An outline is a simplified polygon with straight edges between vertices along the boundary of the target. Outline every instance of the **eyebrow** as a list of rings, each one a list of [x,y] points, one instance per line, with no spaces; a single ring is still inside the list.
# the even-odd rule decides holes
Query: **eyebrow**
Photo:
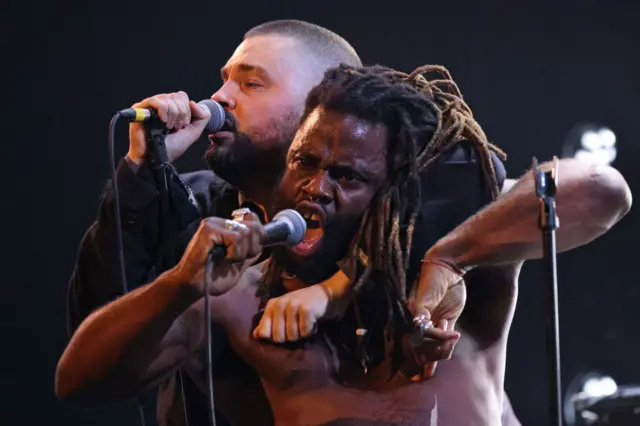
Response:
[[[245,63],[241,63],[236,65],[239,70],[244,73],[255,72],[263,74],[268,75],[267,71],[262,67],[258,65],[254,65]],[[220,71],[222,79],[225,80],[228,74],[230,66],[224,66]]]
[[[376,173],[374,173],[368,170],[358,167],[358,162],[355,164],[333,163],[328,166],[328,169],[343,173],[347,172],[356,174],[366,179],[372,179],[376,177]],[[305,147],[302,147],[292,151],[293,156],[300,155],[319,161],[321,157],[309,149],[305,149]]]

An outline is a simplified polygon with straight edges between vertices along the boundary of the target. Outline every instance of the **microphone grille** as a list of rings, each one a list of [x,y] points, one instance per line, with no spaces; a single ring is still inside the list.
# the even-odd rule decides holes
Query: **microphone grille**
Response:
[[[209,133],[214,133],[220,130],[223,126],[225,121],[226,115],[223,107],[218,103],[210,99],[206,99],[198,103],[205,106],[211,111],[211,116],[204,130]]]
[[[286,222],[290,225],[290,232],[285,244],[288,245],[294,245],[303,241],[306,230],[306,222],[302,216],[295,210],[287,209],[279,212],[274,216],[273,221],[277,221],[278,220]]]

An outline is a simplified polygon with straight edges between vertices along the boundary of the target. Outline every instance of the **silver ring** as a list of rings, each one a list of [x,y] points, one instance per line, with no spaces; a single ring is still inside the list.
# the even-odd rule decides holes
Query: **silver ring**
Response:
[[[422,334],[426,334],[429,329],[433,327],[433,325],[432,321],[427,319],[425,315],[419,315],[413,319],[413,323],[416,329],[422,333]]]
[[[233,220],[226,220],[225,223],[225,228],[232,231],[236,231],[239,229],[248,229],[245,225]]]
[[[239,221],[244,220],[244,216],[251,214],[252,212],[250,209],[246,208],[241,208],[237,209],[232,212],[232,216],[234,221]]]

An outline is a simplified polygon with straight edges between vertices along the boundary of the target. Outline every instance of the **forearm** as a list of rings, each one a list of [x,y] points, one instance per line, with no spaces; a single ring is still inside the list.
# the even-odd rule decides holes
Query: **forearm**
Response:
[[[533,174],[529,172],[505,195],[466,221],[434,245],[425,256],[446,259],[463,269],[485,264],[503,264],[542,257],[541,233],[538,225],[540,205],[535,193]],[[603,234],[627,213],[631,204],[631,195],[628,187],[622,176],[614,168],[582,161],[567,159],[559,162],[559,180],[556,198],[557,214],[560,226],[555,233],[558,253],[587,243]],[[552,163],[544,163],[543,168],[550,168]]]
[[[56,373],[56,394],[61,398],[81,401],[95,401],[134,396],[143,387],[176,366],[187,357],[197,344],[188,340],[188,336],[176,319],[190,306],[201,297],[197,290],[180,282],[174,275],[172,271],[168,271],[151,284],[133,291],[93,312],[77,329],[59,362]]]

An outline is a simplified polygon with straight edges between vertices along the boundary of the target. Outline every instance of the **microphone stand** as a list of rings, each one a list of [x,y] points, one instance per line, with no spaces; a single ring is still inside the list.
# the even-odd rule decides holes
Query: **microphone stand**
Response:
[[[555,231],[559,226],[559,220],[556,214],[556,207],[555,196],[557,191],[558,177],[558,158],[554,156],[554,164],[552,170],[544,172],[539,169],[537,159],[533,158],[533,171],[535,180],[536,194],[539,199],[540,205],[539,220],[538,224],[542,233],[543,251],[543,256],[548,282],[546,306],[546,327],[549,410],[549,426],[562,426],[561,397],[560,357],[559,338],[558,300],[556,241]]]
[[[168,130],[165,124],[158,119],[153,119],[145,122],[145,126],[148,135],[147,144],[147,160],[150,167],[153,171],[160,196],[160,211],[158,243],[159,250],[159,254],[157,258],[157,264],[162,270],[157,271],[158,275],[164,271],[173,267],[176,263],[173,240],[173,229],[170,220],[170,190],[167,178],[167,169],[169,164],[169,160],[165,141]],[[182,369],[178,369],[178,377],[184,411],[184,425],[189,426],[190,420],[187,410],[187,395],[184,385],[184,378]]]
[[[160,194],[160,207],[159,236],[158,240],[160,249],[159,263],[164,270],[168,269],[174,266],[175,262],[173,250],[173,246],[170,240],[171,234],[171,225],[169,222],[169,204],[170,200],[166,169],[169,161],[165,141],[168,130],[165,124],[156,119],[145,122],[148,137],[147,144],[148,160],[150,167],[154,173],[158,190]],[[163,271],[157,271],[159,275]]]

